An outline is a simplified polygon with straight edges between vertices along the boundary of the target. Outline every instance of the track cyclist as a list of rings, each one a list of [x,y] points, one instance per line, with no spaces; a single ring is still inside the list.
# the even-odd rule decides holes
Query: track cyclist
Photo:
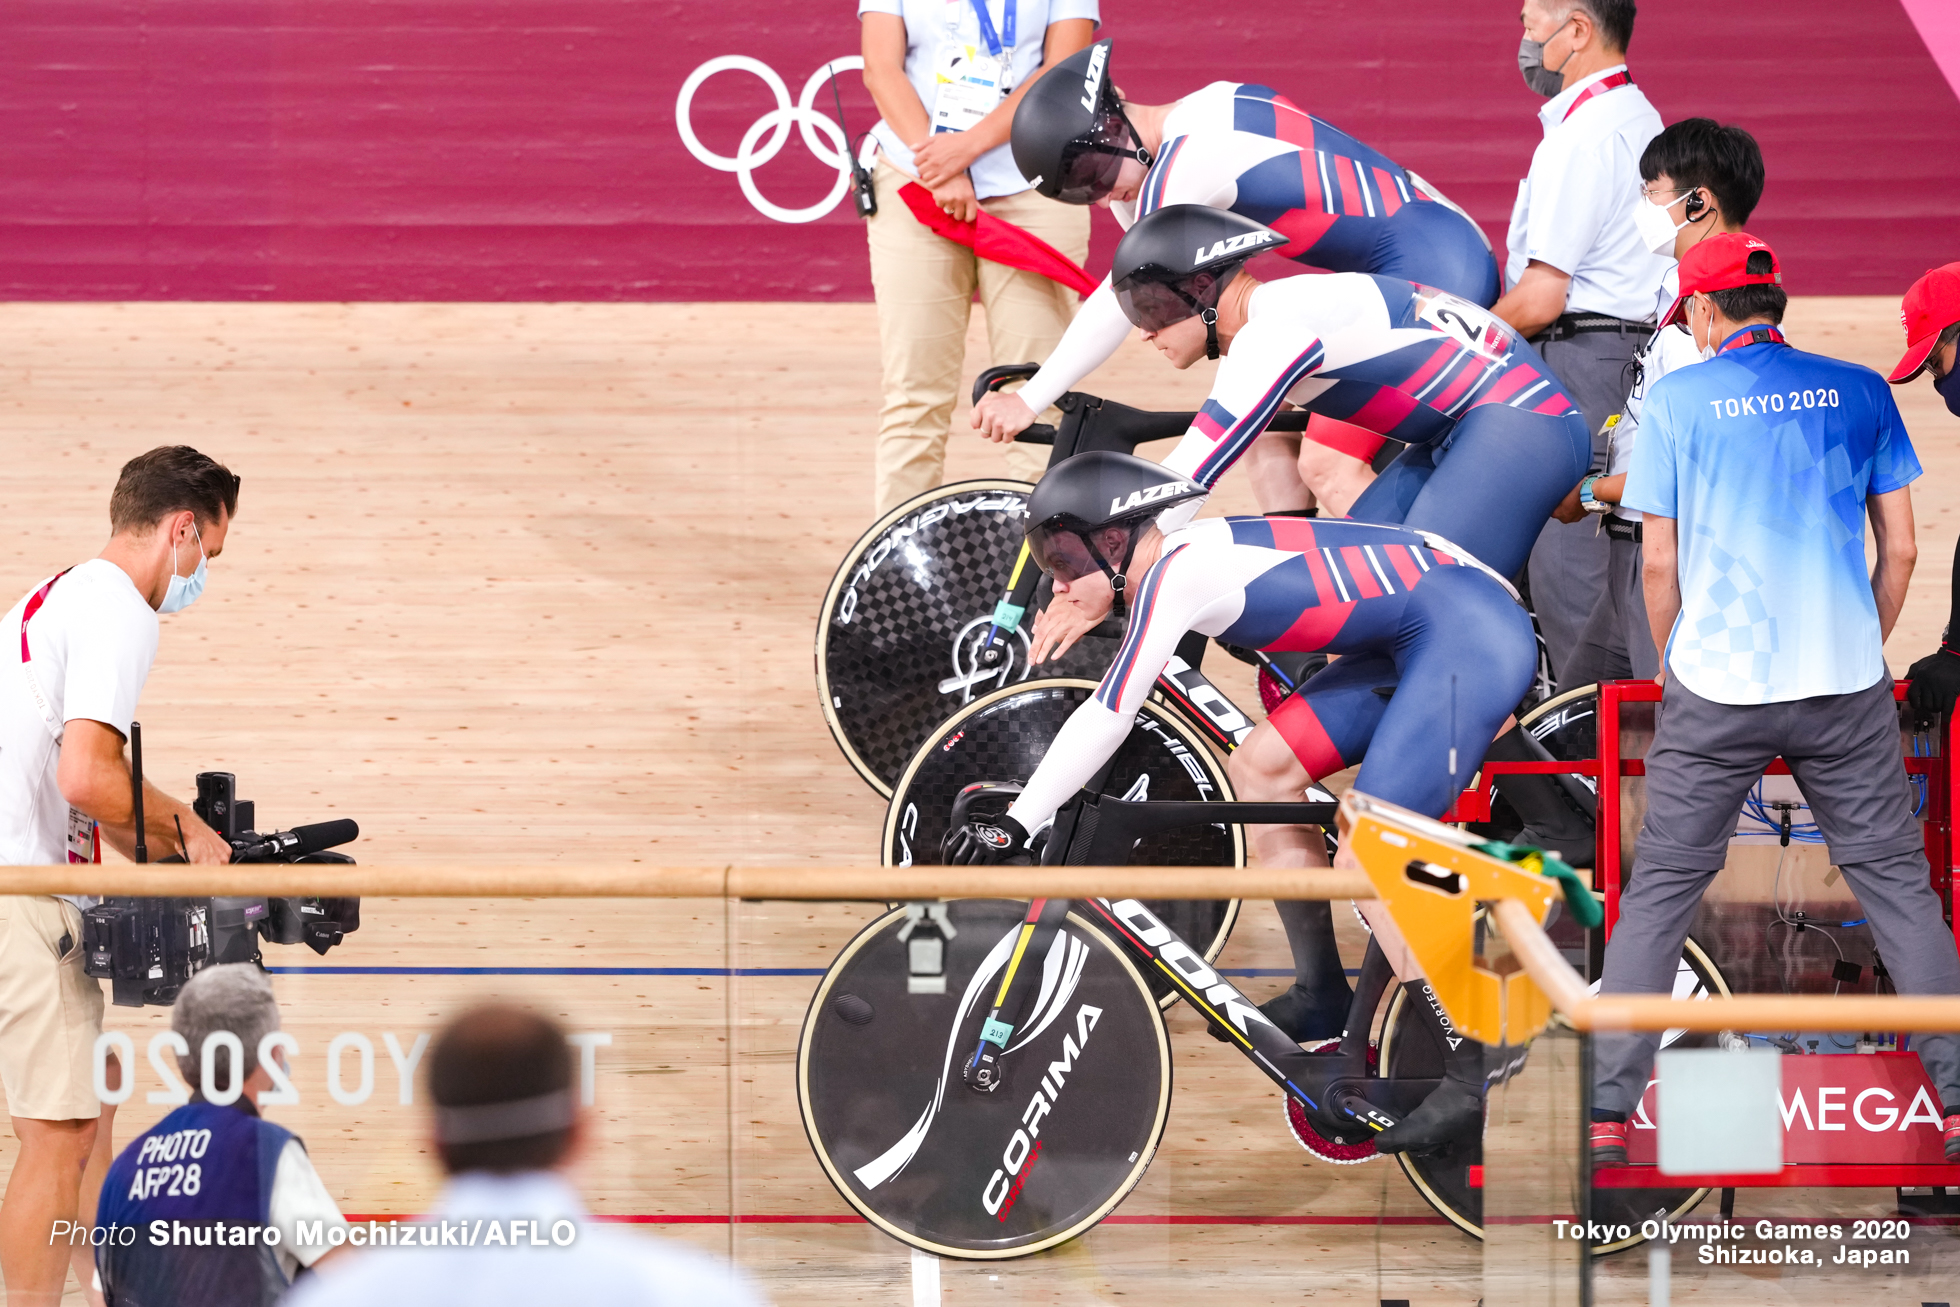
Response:
[[[1111,81],[1111,42],[1106,39],[1065,59],[1027,91],[1013,118],[1011,143],[1017,165],[1041,193],[1065,202],[1106,206],[1125,229],[1159,208],[1188,202],[1231,211],[1276,229],[1289,239],[1277,253],[1327,271],[1382,274],[1436,287],[1488,308],[1500,291],[1498,269],[1488,242],[1472,219],[1418,176],[1263,85],[1219,80],[1169,105],[1123,103]],[[1305,436],[1270,434],[1251,457],[1255,492],[1266,512],[1304,505],[1303,480],[1337,513],[1364,487],[1367,464],[1383,443],[1379,434],[1317,417]],[[1085,303],[1045,365],[1020,391],[987,395],[976,409],[973,424],[992,440],[1010,440],[1034,420],[1034,415],[1110,357],[1129,328],[1107,279]]]
[[[1591,443],[1579,411],[1527,344],[1486,311],[1458,297],[1405,281],[1365,274],[1306,275],[1261,285],[1243,269],[1248,259],[1286,238],[1244,217],[1199,205],[1161,208],[1136,224],[1118,246],[1111,275],[1125,316],[1180,370],[1202,357],[1223,357],[1211,394],[1164,466],[1209,488],[1244,453],[1285,399],[1409,444],[1351,508],[1352,519],[1434,531],[1507,578],[1520,573],[1543,523],[1591,464]],[[1347,994],[1335,964],[1331,913],[1324,904],[1301,902],[1280,909],[1296,962],[1296,985],[1267,1014],[1297,1039],[1324,1035]],[[1594,837],[1590,807],[1573,782],[1543,774],[1506,776],[1502,794],[1525,820],[1521,841],[1560,850],[1576,865],[1590,865]],[[1036,664],[1066,649],[1090,627],[1078,605],[1052,604],[1037,618],[1030,656]],[[1542,761],[1549,756],[1514,725],[1488,748],[1493,760]]]
[[[1165,466],[1122,453],[1080,454],[1051,469],[1031,495],[1026,535],[1033,558],[1054,578],[1056,604],[1074,608],[1088,625],[1128,609],[1128,631],[1096,694],[1073,712],[1005,817],[978,819],[948,833],[944,853],[951,862],[993,863],[1024,854],[1030,837],[1108,761],[1129,734],[1135,715],[1182,638],[1191,631],[1267,651],[1321,650],[1341,656],[1275,709],[1230,757],[1229,774],[1240,799],[1299,801],[1310,783],[1361,761],[1357,789],[1432,817],[1444,813],[1532,681],[1537,654],[1530,620],[1508,581],[1444,538],[1404,528],[1350,521],[1248,516],[1187,523],[1208,489]],[[1374,1138],[1379,1151],[1433,1150],[1482,1124],[1483,1048],[1450,1028],[1435,1003],[1419,992],[1408,996],[1444,1036],[1446,1079],[1405,1121]],[[1269,867],[1325,865],[1324,843],[1312,826],[1250,826],[1254,850]],[[1399,979],[1418,992],[1426,987],[1393,922],[1375,903],[1361,905]],[[1330,926],[1314,990],[1323,1000],[1338,994],[1345,1019],[1347,989]],[[1297,1084],[1324,1083],[1344,1057],[1302,1055]]]

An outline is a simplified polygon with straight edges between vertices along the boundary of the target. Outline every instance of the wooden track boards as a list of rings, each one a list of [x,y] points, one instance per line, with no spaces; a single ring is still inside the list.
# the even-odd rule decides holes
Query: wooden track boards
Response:
[[[876,325],[869,305],[10,305],[0,324],[0,437],[15,546],[0,565],[0,604],[100,547],[115,468],[155,443],[192,442],[244,475],[240,517],[200,604],[169,619],[142,711],[149,776],[180,795],[200,768],[232,769],[267,826],[351,815],[364,827],[355,855],[372,860],[851,862],[870,856],[883,808],[830,743],[810,685],[814,609],[836,560],[870,518],[870,435],[877,401]],[[691,1220],[646,1227],[733,1252],[784,1302],[906,1301],[908,1254],[857,1222],[822,1180],[796,1120],[790,1063],[811,975],[616,976],[309,975],[277,980],[301,1049],[302,1105],[285,1113],[349,1212],[416,1212],[436,1183],[415,1109],[400,1107],[382,1032],[428,1030],[460,1002],[500,992],[538,1003],[579,1029],[617,1032],[598,1056],[601,1141],[583,1172],[596,1211]],[[1163,1155],[1114,1223],[1031,1263],[943,1268],[946,1301],[1079,1302],[1125,1294],[1202,1295],[1229,1265],[1235,1298],[1255,1302],[1475,1302],[1478,1250],[1431,1215],[1391,1163],[1337,1169],[1311,1163],[1285,1135],[1278,1098],[1181,1014],[1173,1019],[1178,1085]],[[369,902],[363,932],[327,958],[274,948],[274,966],[820,968],[872,909],[853,906],[719,903]],[[1923,383],[1897,393],[1930,475],[1916,487],[1923,560],[1890,656],[1896,671],[1932,647],[1943,619],[1955,518],[1953,422]],[[1896,304],[1877,300],[1797,301],[1789,325],[1797,343],[1887,368],[1897,354]],[[1178,375],[1133,342],[1084,387],[1143,407],[1195,407],[1211,365]],[[325,1097],[325,1043],[342,1029],[375,1042],[375,1098],[356,1110]],[[1287,953],[1268,905],[1255,905],[1223,960],[1228,967],[1285,969]],[[124,1140],[165,1110],[139,1102],[155,1081],[141,1048],[164,1014],[111,1009],[110,1025],[137,1037],[140,1092],[116,1125]],[[1886,1194],[1743,1196],[1741,1211],[1879,1213]],[[949,476],[998,475],[1003,464],[965,428],[957,413]],[[1255,700],[1244,668],[1219,657],[1207,666],[1242,704]],[[1222,489],[1213,511],[1251,511],[1242,477]],[[1613,1264],[1601,1286],[1637,1283],[1644,1267]],[[1143,1219],[1276,1220],[1275,1224],[1144,1224]],[[729,1224],[728,1215],[817,1219]],[[985,359],[977,312],[968,358]],[[1260,998],[1284,982],[1243,981]]]

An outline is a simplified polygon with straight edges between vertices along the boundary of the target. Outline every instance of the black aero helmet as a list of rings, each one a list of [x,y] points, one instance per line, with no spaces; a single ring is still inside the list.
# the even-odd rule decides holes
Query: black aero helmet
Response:
[[[1159,464],[1128,454],[1100,451],[1075,455],[1048,469],[1029,499],[1026,539],[1037,565],[1061,581],[1072,581],[1099,569],[1110,578],[1115,597],[1114,614],[1123,615],[1126,574],[1143,527],[1173,505],[1203,498],[1210,492],[1203,486]],[[1120,562],[1114,568],[1093,537],[1110,528],[1127,529]]]
[[[1115,185],[1123,160],[1134,157],[1148,168],[1153,161],[1122,109],[1108,76],[1108,59],[1112,41],[1104,39],[1057,63],[1029,87],[1015,111],[1011,129],[1011,148],[1017,168],[1042,195],[1071,204],[1090,204],[1107,194]]]
[[[1138,327],[1152,332],[1194,316],[1203,316],[1208,329],[1207,358],[1217,359],[1216,306],[1225,287],[1244,264],[1259,253],[1287,245],[1288,238],[1266,226],[1232,212],[1204,205],[1182,204],[1161,208],[1140,219],[1122,238],[1115,253],[1111,275],[1113,287],[1125,315]]]

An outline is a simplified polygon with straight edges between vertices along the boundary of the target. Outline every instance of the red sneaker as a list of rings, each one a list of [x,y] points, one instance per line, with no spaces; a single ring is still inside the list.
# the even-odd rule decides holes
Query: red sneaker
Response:
[[[1628,1166],[1627,1140],[1629,1128],[1627,1122],[1592,1122],[1590,1133],[1591,1158],[1594,1168]]]
[[[1960,1163],[1960,1112],[1944,1118],[1944,1151],[1947,1161],[1951,1163]]]

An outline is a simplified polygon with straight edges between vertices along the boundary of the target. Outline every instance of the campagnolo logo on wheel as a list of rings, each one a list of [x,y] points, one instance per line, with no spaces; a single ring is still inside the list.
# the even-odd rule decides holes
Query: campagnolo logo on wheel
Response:
[[[930,589],[934,583],[933,562],[913,537],[948,517],[980,512],[1006,513],[1012,518],[1026,517],[1026,497],[1020,493],[988,491],[958,498],[939,500],[913,517],[901,521],[890,528],[860,560],[838,604],[834,621],[843,626],[854,620],[860,597],[860,590],[889,560],[908,568],[921,588]]]

